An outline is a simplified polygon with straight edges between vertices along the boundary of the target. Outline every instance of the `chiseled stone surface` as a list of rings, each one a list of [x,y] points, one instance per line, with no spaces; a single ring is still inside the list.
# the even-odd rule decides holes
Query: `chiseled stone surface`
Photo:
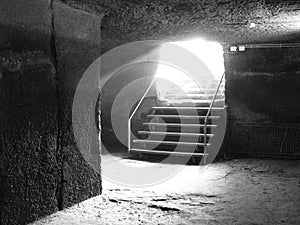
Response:
[[[58,2],[53,4],[48,0],[2,0],[0,6],[0,103],[0,225],[22,225],[54,212],[66,205],[71,205],[95,195],[101,193],[101,175],[92,170],[82,157],[76,146],[72,135],[71,112],[72,95],[80,78],[85,70],[94,59],[99,56],[100,30],[101,18],[78,10],[72,9]],[[98,154],[97,163],[100,168],[100,158]]]
[[[53,5],[54,15],[54,29],[56,54],[57,58],[59,104],[61,113],[60,120],[60,142],[62,173],[63,189],[61,206],[69,206],[93,196],[101,193],[100,156],[100,148],[98,144],[98,134],[90,134],[85,144],[87,154],[90,154],[89,158],[93,161],[94,165],[98,165],[98,170],[95,172],[83,157],[74,137],[72,123],[72,109],[73,99],[77,85],[86,70],[100,55],[100,29],[102,16],[97,15],[93,15],[84,11],[75,9],[55,1]],[[84,114],[87,107],[95,107],[95,102],[87,102],[76,112],[83,115],[84,120]],[[85,121],[79,121],[83,123],[90,123],[89,126],[96,126],[96,124]],[[82,134],[86,136],[86,131],[82,129]],[[88,96],[96,93],[87,93]]]
[[[19,51],[26,50],[35,50],[39,51],[42,50],[50,54],[51,48],[50,44],[52,31],[51,24],[52,18],[50,8],[50,0],[30,0],[26,1],[14,0],[2,0],[0,7],[0,24],[1,34],[0,43],[1,49],[7,49],[12,48]]]
[[[57,147],[58,113],[56,90],[55,71],[51,49],[51,24],[50,1],[32,0],[28,1],[12,0],[2,0],[0,6],[0,53],[1,57],[0,68],[1,73],[0,82],[0,159],[0,225],[20,225],[57,211],[57,203],[55,194],[58,181]]]
[[[238,152],[266,155],[275,155],[299,157],[300,153],[298,145],[299,128],[294,127],[290,133],[288,130],[288,126],[284,127],[284,124],[300,124],[300,105],[299,86],[300,82],[299,75],[300,50],[296,47],[282,48],[272,48],[248,49],[244,52],[229,53],[225,54],[226,86],[226,103],[228,111],[228,141],[225,148],[232,153]],[[246,129],[239,130],[237,123],[248,124]],[[257,125],[262,126],[257,129]],[[240,145],[236,143],[244,143]]]
[[[63,0],[74,7],[90,9],[99,12],[105,12],[106,15],[103,20],[102,29],[103,52],[113,48],[121,44],[139,40],[179,40],[189,38],[203,38],[220,42],[221,43],[243,43],[284,41],[292,41],[296,42],[299,38],[299,22],[297,18],[299,9],[299,2],[295,1],[275,0],[266,1],[248,0],[158,0],[154,1],[150,0],[143,0],[139,1],[135,0],[120,1],[116,0]]]

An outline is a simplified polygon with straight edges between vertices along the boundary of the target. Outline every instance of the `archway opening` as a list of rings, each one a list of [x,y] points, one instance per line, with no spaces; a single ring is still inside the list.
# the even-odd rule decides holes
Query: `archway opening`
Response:
[[[173,53],[172,48],[169,47],[170,44],[178,46],[184,49],[189,52],[199,60],[199,63],[203,63],[207,70],[202,70],[199,65],[191,64],[191,67],[199,68],[198,71],[193,74],[191,74],[181,70],[173,65],[167,65],[162,63],[158,65],[157,71],[155,76],[158,78],[156,82],[156,86],[158,97],[161,99],[167,99],[170,94],[178,91],[178,86],[183,93],[188,93],[192,86],[200,86],[204,83],[207,78],[217,81],[220,80],[225,70],[224,65],[223,49],[222,45],[216,42],[207,41],[203,39],[193,39],[191,40],[180,41],[174,42],[169,42],[162,46],[160,53],[162,57],[179,57],[177,58],[183,61],[187,61],[190,60],[189,57],[183,57],[179,55],[172,55]]]

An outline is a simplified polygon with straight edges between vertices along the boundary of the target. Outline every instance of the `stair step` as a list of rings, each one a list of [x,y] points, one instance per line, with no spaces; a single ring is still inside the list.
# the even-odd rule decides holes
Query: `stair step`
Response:
[[[183,145],[200,146],[204,146],[204,143],[199,143],[183,142],[169,141],[153,140],[133,140],[133,143],[137,143],[150,144],[157,144],[174,145]],[[207,145],[208,146],[210,146],[209,142]]]
[[[179,106],[154,106],[156,107],[152,107],[152,109],[163,110],[207,110],[211,108],[209,107],[187,107],[181,106],[183,107]],[[212,107],[212,110],[223,110],[226,108],[224,107]]]
[[[185,103],[185,102],[197,104],[202,103],[207,104],[211,103],[213,99],[212,98],[202,99],[196,99],[189,98],[185,96],[181,96],[179,97],[174,97],[176,98],[169,97],[163,98],[165,99],[160,99],[161,103],[165,103],[163,102],[169,103],[173,103],[171,102],[178,103],[182,102]],[[221,98],[218,98],[214,101],[215,103],[220,102],[224,102],[225,100],[224,98],[220,99]]]
[[[135,152],[144,153],[152,154],[167,155],[173,155],[177,156],[175,155],[182,156],[203,156],[206,154],[202,153],[196,153],[180,152],[173,151],[155,150],[138,149],[130,149],[131,152]]]
[[[211,89],[212,91],[216,91],[216,90],[219,86],[219,84],[211,83],[203,83],[199,84],[195,83],[180,83],[180,85],[176,85],[176,88],[180,90],[185,90],[189,88],[206,89]],[[224,89],[225,85],[226,84],[221,84],[220,87],[220,89]]]
[[[175,94],[171,94],[165,95],[167,96],[163,98],[168,99],[168,97],[179,98],[188,98],[186,99],[195,98],[200,98],[206,95],[202,94],[192,93],[173,93]],[[218,98],[218,100],[225,100],[225,98],[221,98],[223,99]],[[205,100],[207,100],[206,98]]]
[[[172,132],[163,132],[147,131],[138,131],[139,134],[156,135],[162,135],[166,136],[164,135],[173,136],[185,136],[190,137],[192,136],[197,137],[204,137],[205,135],[203,133],[188,133]],[[210,137],[212,137],[215,135],[211,134],[206,134],[206,136]]]
[[[176,91],[178,91],[177,93],[189,93],[190,90],[195,91],[195,90],[200,92],[198,93],[216,93],[218,86],[214,87],[210,86],[188,86],[190,87],[185,87],[175,88],[173,89],[168,91],[167,93],[176,93]],[[225,91],[225,88],[221,87],[218,90],[218,92]]]
[[[190,95],[190,94],[194,95],[192,94],[197,94],[199,95],[198,98],[211,98],[215,95],[215,91],[211,91],[201,90],[195,88],[195,89],[193,88],[189,88],[191,89],[185,90],[185,92],[180,91],[168,92],[166,95],[167,97],[178,94]],[[220,96],[224,94],[226,92],[218,92],[219,97]]]
[[[157,104],[160,106],[167,106],[171,105],[176,106],[182,106],[199,107],[207,107],[211,104],[212,100],[212,99],[195,100],[189,99],[168,99],[166,100],[161,101]],[[225,101],[216,101],[215,99],[214,103],[221,107],[225,105]],[[180,105],[181,104],[183,105]]]
[[[171,96],[179,94],[177,93],[179,92],[180,94],[181,95],[197,95],[197,97],[202,98],[213,98],[215,95],[215,92],[211,93],[212,92],[205,92],[204,90],[202,91],[197,89],[193,90],[195,89],[189,89],[188,91],[184,93],[180,93],[178,90],[178,92],[174,93],[169,93],[171,92],[167,93],[167,94],[165,98],[167,98]],[[219,93],[215,96],[217,97],[223,97],[224,95],[224,93]]]
[[[191,83],[208,84],[206,83],[211,84],[216,84],[220,83],[220,80],[208,79],[199,79],[195,80],[190,78],[191,79],[183,79],[181,82],[184,84]],[[224,83],[224,80],[222,80],[222,83]]]
[[[205,116],[197,116],[181,115],[149,115],[146,117],[151,118],[174,118],[178,119],[176,118],[189,119],[204,119],[207,117]],[[219,116],[208,116],[208,118],[214,119],[218,119],[221,117]]]
[[[219,86],[217,85],[219,84],[199,84],[201,85],[195,84],[183,84],[182,86],[178,87],[176,87],[176,89],[181,90],[187,90],[189,88],[195,88],[199,90],[205,90],[216,91]],[[224,91],[225,89],[225,85],[223,84],[221,84],[219,90],[223,89]]]
[[[173,123],[143,123],[144,125],[153,126],[169,126],[184,127],[204,127],[205,125],[203,124],[189,124]],[[218,126],[219,125],[213,125],[209,124],[205,126],[207,126],[209,128],[214,128]]]

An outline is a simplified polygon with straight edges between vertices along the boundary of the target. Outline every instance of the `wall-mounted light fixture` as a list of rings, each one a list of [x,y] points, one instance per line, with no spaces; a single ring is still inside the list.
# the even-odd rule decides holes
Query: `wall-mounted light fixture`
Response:
[[[225,51],[226,53],[230,53],[243,52],[247,50],[245,49],[262,49],[279,48],[300,48],[300,43],[277,43],[273,44],[246,44],[230,46],[227,46]]]
[[[240,46],[238,46],[238,51],[245,51],[246,50],[246,46],[242,45]]]
[[[238,46],[230,46],[229,50],[231,51],[229,52],[236,52],[245,51],[246,50],[246,46],[245,45],[242,45]]]
[[[237,52],[237,46],[230,46],[230,52]]]

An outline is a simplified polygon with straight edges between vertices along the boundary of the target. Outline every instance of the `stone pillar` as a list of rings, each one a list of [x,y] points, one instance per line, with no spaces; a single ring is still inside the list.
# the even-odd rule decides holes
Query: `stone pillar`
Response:
[[[53,62],[52,41],[52,17],[50,11],[50,1],[40,0],[31,0],[27,1],[17,0],[2,0],[0,6],[0,84],[0,215],[0,225],[24,224],[41,216],[49,214],[57,210],[57,203],[55,194],[57,186],[59,169],[57,149],[58,125],[58,105],[56,92],[55,67]]]
[[[102,16],[92,15],[83,11],[77,10],[60,3],[47,0],[1,0],[0,9],[0,137],[0,225],[22,225],[93,196],[101,193],[101,178],[99,169],[96,173],[83,158],[77,147],[72,130],[72,100],[78,82],[86,69],[100,54],[100,25]],[[100,149],[93,149],[98,153],[95,159],[100,168]]]
[[[83,157],[82,153],[79,149],[74,138],[72,123],[72,106],[74,94],[79,81],[86,70],[100,55],[100,47],[101,15],[93,15],[89,13],[69,7],[58,2],[53,3],[54,19],[54,25],[55,45],[57,56],[58,84],[58,91],[60,111],[61,115],[60,120],[60,136],[61,160],[62,169],[61,173],[62,191],[59,201],[60,207],[66,207],[101,193],[100,158],[100,146],[95,145],[96,134],[88,134],[91,136],[85,145],[88,156]],[[86,102],[77,112],[84,115],[87,107],[95,107],[95,103]],[[98,167],[97,172],[86,162],[85,158],[89,158],[91,162]],[[94,127],[95,123],[89,125]],[[85,124],[86,121],[79,121]],[[87,131],[82,130],[83,134]]]

